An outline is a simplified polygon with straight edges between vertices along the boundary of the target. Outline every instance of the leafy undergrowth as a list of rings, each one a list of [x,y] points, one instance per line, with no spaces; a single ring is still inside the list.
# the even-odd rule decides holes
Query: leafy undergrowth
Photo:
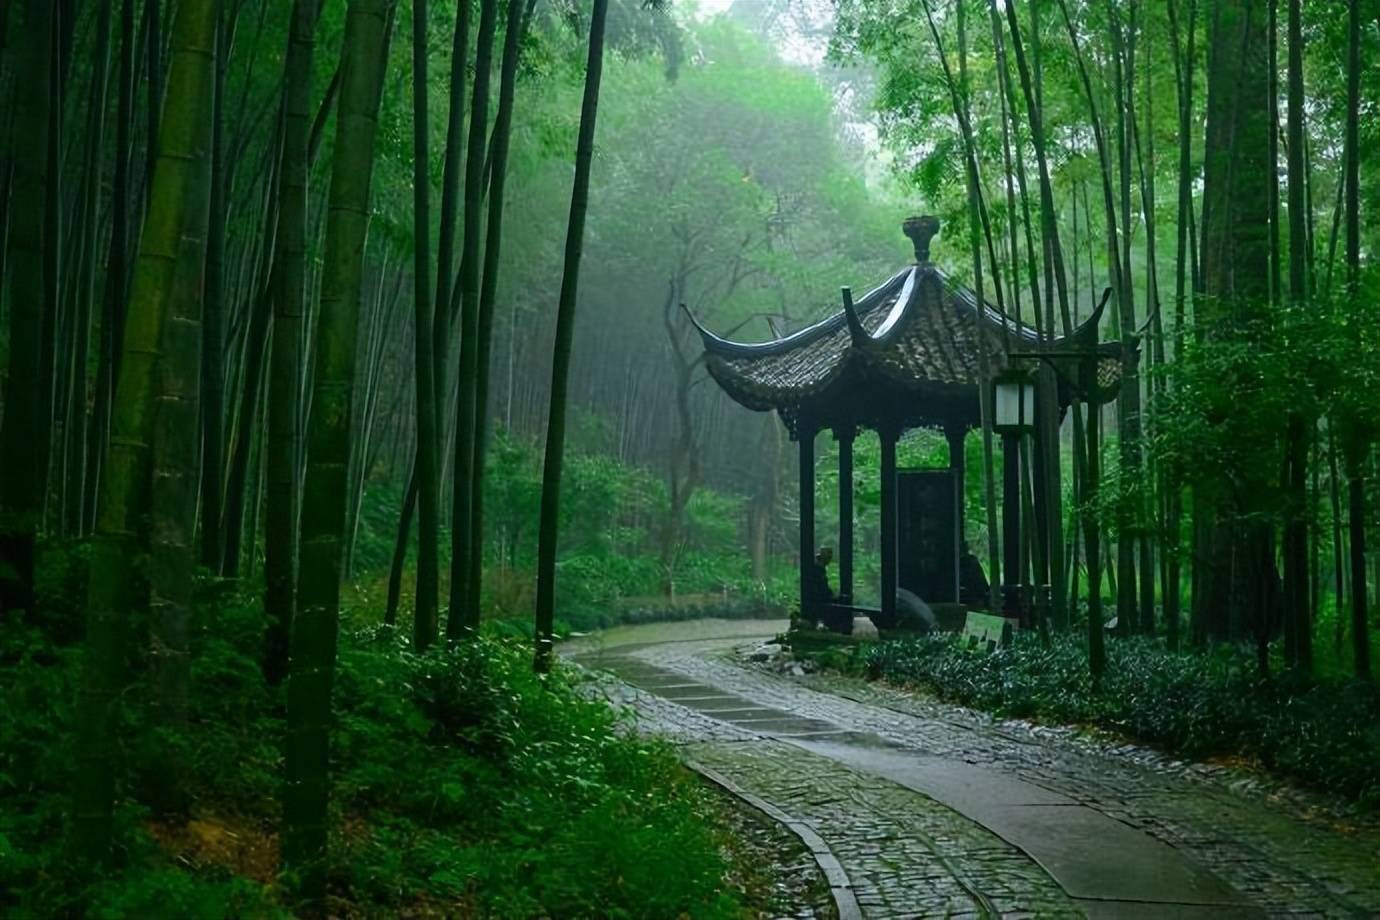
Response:
[[[722,831],[705,791],[666,747],[627,736],[608,707],[581,694],[574,674],[532,675],[526,646],[488,637],[456,649],[414,655],[395,633],[375,630],[342,636],[335,697],[330,908],[334,916],[657,917],[736,917],[743,910],[729,886]],[[0,909],[3,916],[184,917],[275,917],[291,915],[277,857],[278,798],[282,764],[282,692],[264,686],[253,654],[261,642],[262,615],[255,605],[229,596],[197,613],[188,727],[158,732],[148,724],[149,687],[137,684],[126,694],[118,733],[124,763],[109,765],[120,781],[115,868],[93,881],[64,860],[74,761],[71,742],[78,653],[35,629],[9,623],[0,633]],[[167,808],[169,776],[179,778],[181,792]]]
[[[963,650],[951,635],[908,639],[821,653],[819,663],[904,685],[923,687],[945,699],[1005,716],[1102,727],[1192,759],[1245,758],[1300,783],[1347,797],[1368,808],[1380,808],[1380,685],[1353,681],[1313,680],[1289,673],[1261,677],[1250,650],[1224,646],[1207,653],[1173,653],[1151,638],[1110,641],[1107,671],[1100,689],[1092,688],[1083,641],[1071,635],[1055,637],[1050,648],[1043,648],[1036,637],[1022,635],[1011,645],[986,655]]]

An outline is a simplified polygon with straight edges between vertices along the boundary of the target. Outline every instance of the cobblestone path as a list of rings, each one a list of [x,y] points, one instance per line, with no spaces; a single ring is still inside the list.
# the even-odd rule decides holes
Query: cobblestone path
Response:
[[[686,755],[809,826],[828,844],[846,873],[866,917],[1075,916],[1146,918],[1257,916],[1380,917],[1380,825],[1348,817],[1336,804],[1236,771],[1174,761],[1146,750],[1084,733],[994,720],[973,711],[867,682],[822,675],[790,676],[747,662],[738,650],[752,636],[770,636],[780,624],[702,624],[629,630],[567,649],[584,664],[616,674],[603,685],[611,699],[634,710],[640,727],[679,742]]]

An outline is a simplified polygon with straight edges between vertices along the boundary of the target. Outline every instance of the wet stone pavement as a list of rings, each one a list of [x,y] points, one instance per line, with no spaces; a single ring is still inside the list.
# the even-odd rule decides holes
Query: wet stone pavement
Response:
[[[785,674],[748,661],[743,651],[780,630],[782,623],[710,621],[624,629],[570,644],[564,653],[587,667],[612,673],[600,686],[613,703],[633,710],[639,728],[679,743],[687,760],[710,769],[816,833],[839,863],[862,915],[870,917],[1062,917],[1170,918],[1283,916],[1380,917],[1380,825],[1349,816],[1333,803],[1239,771],[1185,763],[1099,736],[989,717],[924,696],[838,676]]]

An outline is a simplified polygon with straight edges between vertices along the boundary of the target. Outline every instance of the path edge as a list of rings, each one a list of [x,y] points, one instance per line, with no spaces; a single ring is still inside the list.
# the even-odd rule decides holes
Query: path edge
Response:
[[[687,767],[704,778],[778,823],[799,838],[808,850],[827,882],[840,920],[862,920],[863,916],[848,876],[842,865],[828,845],[811,827],[767,801],[739,787],[731,780],[714,769],[687,758],[683,761]]]

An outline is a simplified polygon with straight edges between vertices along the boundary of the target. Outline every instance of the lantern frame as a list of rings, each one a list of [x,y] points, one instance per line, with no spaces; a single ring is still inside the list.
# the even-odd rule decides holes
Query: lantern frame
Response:
[[[993,431],[1003,435],[1020,435],[1032,431],[1035,425],[1036,387],[1034,379],[1028,372],[1018,369],[1007,369],[996,375],[992,380]]]

